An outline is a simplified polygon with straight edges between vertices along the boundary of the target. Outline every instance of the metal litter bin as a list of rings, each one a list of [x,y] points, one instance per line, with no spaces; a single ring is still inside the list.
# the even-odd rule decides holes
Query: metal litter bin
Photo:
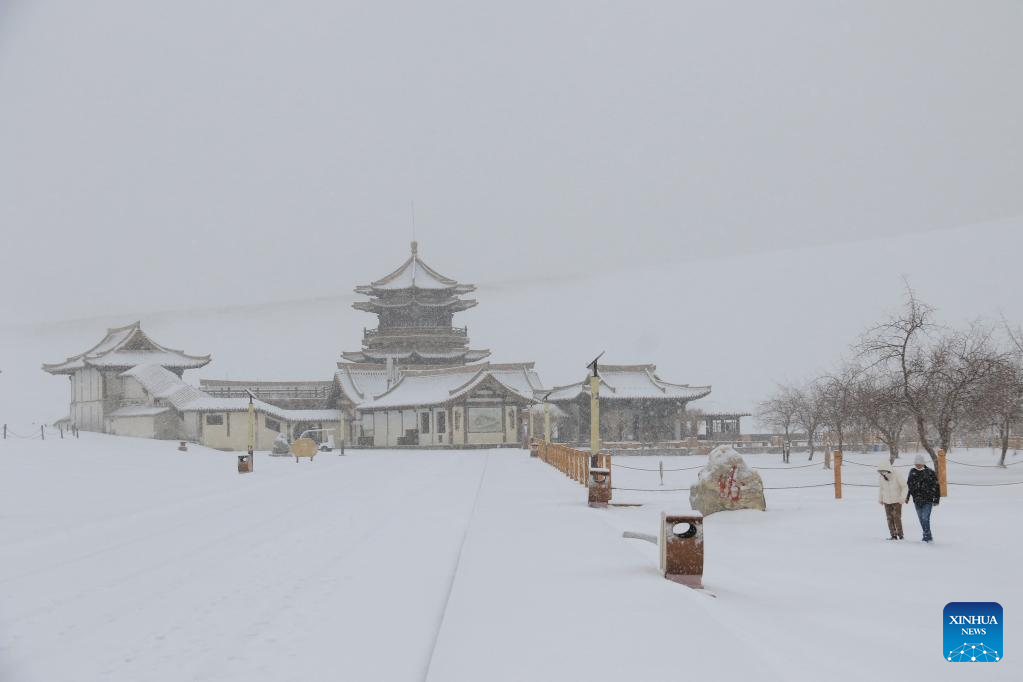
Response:
[[[698,513],[679,515],[662,512],[659,540],[660,554],[660,567],[665,578],[693,588],[701,588],[704,560],[704,543],[703,516]]]
[[[610,501],[612,493],[611,484],[611,473],[610,468],[596,467],[589,467],[588,494],[588,505],[592,507],[606,507]]]

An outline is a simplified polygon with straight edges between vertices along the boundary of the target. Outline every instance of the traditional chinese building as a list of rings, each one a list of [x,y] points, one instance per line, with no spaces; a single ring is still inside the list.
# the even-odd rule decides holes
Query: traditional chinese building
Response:
[[[443,368],[403,369],[393,385],[372,397],[364,397],[356,408],[357,418],[353,426],[357,444],[381,447],[406,446],[452,446],[456,447],[522,445],[525,441],[528,409],[536,400],[536,392],[543,387],[532,363],[491,364],[480,363]]]
[[[81,430],[103,432],[107,430],[107,420],[119,416],[121,408],[136,407],[140,401],[133,393],[134,384],[122,376],[124,372],[139,365],[157,365],[180,378],[185,370],[203,367],[210,362],[210,356],[190,355],[157,343],[144,333],[139,321],[127,326],[109,329],[103,339],[89,350],[57,363],[42,365],[43,370],[53,375],[68,375],[70,382],[69,422]]]
[[[686,414],[687,403],[710,395],[711,386],[693,386],[666,382],[656,375],[656,366],[652,364],[635,365],[599,365],[600,432],[602,442],[634,442],[651,443],[677,441],[698,434],[692,433]],[[590,378],[588,374],[582,381],[552,389],[546,399],[560,410],[561,418],[558,422],[559,440],[570,442],[584,442],[589,440],[590,408]]]
[[[385,364],[391,362],[399,366],[439,366],[462,365],[480,360],[490,355],[490,351],[470,349],[466,327],[453,327],[453,314],[475,306],[477,301],[462,297],[476,289],[474,285],[460,283],[442,275],[427,265],[418,255],[417,242],[412,241],[410,257],[396,270],[371,284],[356,287],[355,292],[368,296],[370,300],[355,302],[352,307],[378,315],[378,326],[374,329],[364,329],[362,350],[341,353],[344,360],[357,363]]]
[[[410,255],[395,272],[354,290],[368,298],[353,307],[378,316],[377,328],[364,330],[361,351],[344,351],[332,378],[316,381],[248,381],[204,379],[198,388],[182,380],[184,370],[207,365],[210,356],[193,356],[157,344],[142,332],[139,323],[110,330],[101,342],[89,350],[43,369],[71,377],[71,423],[82,429],[142,437],[186,439],[219,449],[241,450],[247,447],[249,427],[248,405],[251,396],[256,417],[253,432],[256,448],[265,450],[280,433],[292,440],[309,429],[317,434],[313,438],[369,447],[489,447],[522,444],[532,425],[532,436],[543,432],[529,416],[545,395],[551,404],[556,441],[587,442],[590,413],[589,379],[550,390],[544,388],[532,362],[497,364],[486,362],[490,350],[470,348],[466,328],[454,327],[454,315],[477,304],[467,296],[476,288],[440,274],[423,262],[413,241]],[[671,383],[658,378],[654,364],[636,365],[600,365],[601,436],[606,443],[662,443],[698,436],[685,406],[711,393],[710,387]],[[707,434],[738,432],[738,415],[712,415]]]

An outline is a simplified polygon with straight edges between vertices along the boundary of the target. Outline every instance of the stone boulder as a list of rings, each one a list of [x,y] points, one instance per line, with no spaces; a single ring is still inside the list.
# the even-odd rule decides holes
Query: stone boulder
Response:
[[[692,508],[707,516],[716,512],[741,509],[749,509],[766,510],[763,484],[759,473],[748,466],[740,454],[731,446],[719,446],[710,452],[708,464],[699,472],[698,482],[690,488],[690,503]]]
[[[283,433],[279,433],[277,437],[274,440],[272,446],[272,454],[277,455],[290,455],[290,447],[288,442]]]

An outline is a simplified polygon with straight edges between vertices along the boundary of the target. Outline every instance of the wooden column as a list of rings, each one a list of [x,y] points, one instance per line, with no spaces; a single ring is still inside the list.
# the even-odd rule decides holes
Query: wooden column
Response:
[[[948,493],[947,476],[947,453],[943,448],[937,451],[937,473],[939,481],[940,491],[940,497],[947,497]]]
[[[834,459],[834,487],[835,499],[842,499],[842,450],[835,450],[833,455]]]

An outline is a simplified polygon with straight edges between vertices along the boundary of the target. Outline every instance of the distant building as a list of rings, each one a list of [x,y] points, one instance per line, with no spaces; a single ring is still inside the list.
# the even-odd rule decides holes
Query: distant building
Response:
[[[127,414],[117,410],[135,406],[138,402],[133,392],[134,386],[122,377],[123,372],[139,365],[157,365],[180,378],[185,370],[203,367],[210,362],[210,355],[195,356],[160,345],[147,336],[142,330],[139,321],[127,326],[109,329],[103,339],[89,350],[57,363],[42,365],[43,370],[53,375],[67,375],[70,380],[70,404],[69,421],[81,430],[103,432],[107,430],[107,419]]]
[[[70,414],[65,422],[82,430],[149,438],[191,440],[218,449],[242,450],[248,447],[248,397],[214,397],[181,379],[185,369],[202,367],[210,361],[210,356],[193,356],[157,344],[143,332],[138,321],[130,325],[109,330],[103,340],[90,350],[59,363],[42,365],[45,372],[69,375],[71,386]],[[278,433],[284,430],[292,439],[306,429],[331,429],[341,431],[341,412],[336,409],[286,409],[258,400],[254,402],[256,422],[254,433],[257,448],[268,449]]]
[[[704,435],[707,440],[722,440],[727,441],[739,439],[742,435],[741,422],[742,417],[750,417],[751,413],[741,412],[731,412],[727,413],[705,413],[700,415],[700,419],[705,424]]]
[[[311,429],[321,441],[331,432],[334,441],[369,447],[471,447],[515,445],[542,434],[541,399],[548,396],[556,441],[589,442],[589,379],[546,390],[531,362],[496,364],[485,362],[491,351],[470,348],[466,329],[453,326],[455,313],[475,306],[477,301],[464,297],[476,288],[440,274],[421,260],[416,242],[412,242],[410,256],[393,273],[354,290],[369,298],[352,306],[378,316],[377,328],[364,330],[361,350],[343,352],[331,379],[312,381],[282,381],[203,379],[198,388],[182,380],[183,370],[205,366],[210,356],[193,356],[155,344],[136,324],[110,330],[97,346],[64,362],[42,366],[47,372],[71,376],[71,409],[68,421],[81,429],[152,438],[185,439],[219,449],[242,450],[248,446],[250,394],[256,415],[254,432],[255,448],[266,450],[280,433],[292,440]],[[658,378],[653,364],[600,366],[601,437],[607,443],[663,443],[697,436],[687,404],[709,394],[711,387],[671,383]],[[716,415],[706,424],[710,434],[738,432],[739,415]]]
[[[532,363],[499,364],[482,363],[478,364],[432,369],[404,369],[393,385],[373,397],[364,397],[356,408],[358,417],[354,425],[357,444],[373,446],[492,446],[524,444],[526,422],[529,406],[536,402],[536,392],[543,387]]]
[[[600,380],[600,428],[602,442],[660,442],[677,441],[697,434],[691,432],[685,409],[690,402],[711,394],[711,386],[694,386],[666,382],[656,375],[656,366],[652,364],[635,365],[598,365]],[[590,423],[590,378],[588,374],[581,382],[553,388],[546,399],[560,409],[564,416],[559,421],[559,440],[567,441],[588,442]]]

